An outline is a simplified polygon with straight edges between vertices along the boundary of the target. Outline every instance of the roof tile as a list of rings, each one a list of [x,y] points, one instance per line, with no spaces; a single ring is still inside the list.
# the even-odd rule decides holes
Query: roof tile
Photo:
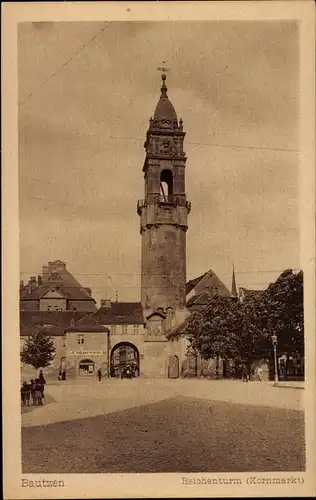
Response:
[[[104,325],[127,324],[144,324],[144,320],[143,309],[141,303],[121,302],[111,302],[111,307],[104,306],[98,309],[92,316],[92,318],[97,320],[100,323]]]

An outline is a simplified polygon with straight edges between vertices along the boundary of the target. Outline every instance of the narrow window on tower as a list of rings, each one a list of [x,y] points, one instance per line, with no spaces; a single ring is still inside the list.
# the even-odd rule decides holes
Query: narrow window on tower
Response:
[[[160,179],[160,193],[161,201],[164,202],[172,201],[173,189],[173,175],[171,171],[166,169],[161,172]]]

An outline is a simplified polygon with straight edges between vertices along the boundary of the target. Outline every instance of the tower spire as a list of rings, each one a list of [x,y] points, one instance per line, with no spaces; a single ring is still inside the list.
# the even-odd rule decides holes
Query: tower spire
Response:
[[[235,275],[234,263],[233,261],[233,265],[232,280],[232,284],[231,295],[233,298],[237,298],[237,291]]]

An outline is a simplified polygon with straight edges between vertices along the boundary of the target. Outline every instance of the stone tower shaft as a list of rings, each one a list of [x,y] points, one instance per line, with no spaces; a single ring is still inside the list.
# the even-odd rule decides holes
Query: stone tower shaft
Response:
[[[188,226],[187,220],[190,209],[190,203],[186,200],[185,183],[185,174],[186,156],[183,150],[184,133],[182,120],[178,120],[175,110],[167,95],[166,77],[163,73],[162,80],[161,95],[154,114],[150,120],[145,143],[146,156],[143,169],[145,185],[145,196],[143,200],[138,200],[137,211],[140,217],[140,230],[142,237],[142,269],[141,298],[144,309],[153,312],[160,308],[164,310],[171,308],[175,314],[178,309],[184,309],[186,296],[185,288],[186,278],[186,233]]]

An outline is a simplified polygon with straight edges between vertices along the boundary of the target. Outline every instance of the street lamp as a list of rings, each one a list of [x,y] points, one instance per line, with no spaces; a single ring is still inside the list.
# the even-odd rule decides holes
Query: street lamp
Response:
[[[276,352],[277,344],[278,340],[276,335],[275,334],[271,336],[271,339],[274,351],[274,376],[275,382],[278,382],[278,375],[277,358],[277,350]]]

